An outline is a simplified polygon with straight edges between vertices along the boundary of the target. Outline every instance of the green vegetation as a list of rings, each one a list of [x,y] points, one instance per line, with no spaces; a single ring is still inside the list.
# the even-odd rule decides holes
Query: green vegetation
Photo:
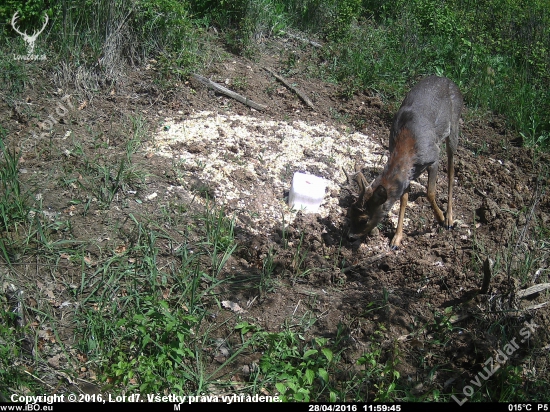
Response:
[[[240,0],[228,2],[196,1],[192,7],[194,14],[223,29],[229,43],[237,44],[234,50],[251,54],[256,46],[252,39],[296,29],[311,33],[327,41],[317,57],[321,63],[318,68],[312,68],[312,73],[342,84],[345,94],[352,94],[363,89],[374,89],[390,102],[397,102],[416,78],[429,74],[445,75],[455,80],[462,90],[470,107],[488,110],[504,115],[511,126],[522,134],[525,144],[531,146],[547,145],[550,132],[550,29],[550,3],[546,0],[530,0],[526,2],[485,0],[480,2],[465,0],[454,2],[423,0],[386,2],[374,0],[319,1],[315,0],[287,1],[283,0],[261,1]]]
[[[468,106],[504,115],[511,127],[522,134],[525,145],[546,146],[550,132],[550,4],[548,0],[502,1],[497,0],[444,2],[433,0],[396,1],[391,3],[375,0],[300,0],[175,1],[121,0],[116,2],[100,1],[52,2],[47,10],[43,1],[22,2],[12,0],[0,8],[0,19],[7,23],[3,30],[13,37],[9,24],[13,11],[20,10],[20,28],[29,31],[38,24],[45,10],[53,23],[42,37],[53,49],[48,52],[73,71],[81,64],[99,64],[104,76],[117,78],[121,61],[140,64],[153,57],[165,78],[187,75],[213,58],[207,28],[216,26],[230,51],[253,56],[258,49],[257,40],[282,34],[286,31],[302,30],[324,40],[326,45],[317,54],[318,63],[311,66],[312,74],[341,84],[344,93],[349,95],[364,89],[376,90],[384,99],[395,104],[416,78],[429,74],[445,75],[456,81],[465,95]],[[18,79],[3,79],[16,88]],[[3,76],[9,76],[14,70],[2,70]],[[89,78],[88,87],[96,87]]]
[[[182,245],[178,253],[180,264],[169,268],[163,272],[159,271],[158,240],[167,237],[160,229],[148,229],[141,223],[134,219],[133,245],[122,253],[113,256],[98,266],[93,275],[83,278],[75,297],[83,301],[83,311],[79,318],[80,349],[88,355],[88,360],[101,374],[101,379],[113,385],[148,393],[156,393],[171,389],[176,393],[187,394],[204,392],[206,385],[202,362],[204,348],[209,346],[210,333],[207,326],[208,305],[216,301],[216,291],[221,282],[217,276],[225,264],[224,258],[230,255],[235,246],[231,231],[232,225],[230,221],[219,221],[219,214],[214,211],[208,211],[202,216],[198,216],[199,221],[220,223],[214,226],[205,224],[203,234],[206,241],[192,246],[197,249],[192,253],[189,245]],[[210,271],[206,272],[201,262],[204,257],[208,257]]]

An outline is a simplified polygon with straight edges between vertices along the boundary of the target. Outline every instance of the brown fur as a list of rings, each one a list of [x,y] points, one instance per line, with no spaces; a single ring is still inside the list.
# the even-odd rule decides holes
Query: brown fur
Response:
[[[388,160],[388,162],[380,178],[380,185],[384,186],[388,193],[388,198],[392,201],[392,205],[401,195],[401,186],[405,183],[403,180],[408,182],[416,153],[415,139],[411,132],[406,128],[404,128],[397,134],[395,147]]]

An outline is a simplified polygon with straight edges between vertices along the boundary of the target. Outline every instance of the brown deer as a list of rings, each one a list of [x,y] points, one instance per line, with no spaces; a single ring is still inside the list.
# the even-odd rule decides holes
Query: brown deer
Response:
[[[457,147],[459,131],[459,122],[463,101],[459,87],[449,79],[435,76],[429,76],[418,83],[409,91],[395,117],[390,131],[389,144],[390,155],[383,171],[369,187],[362,173],[358,171],[355,176],[360,192],[357,199],[350,208],[350,237],[359,238],[370,233],[400,197],[399,219],[396,232],[390,244],[393,250],[399,248],[403,235],[403,221],[408,198],[410,181],[416,178],[427,169],[428,173],[427,197],[438,222],[445,225],[449,229],[453,227],[452,196],[454,176],[454,167],[453,158]],[[446,139],[448,186],[448,206],[445,218],[435,199],[436,185],[439,157],[439,145]]]

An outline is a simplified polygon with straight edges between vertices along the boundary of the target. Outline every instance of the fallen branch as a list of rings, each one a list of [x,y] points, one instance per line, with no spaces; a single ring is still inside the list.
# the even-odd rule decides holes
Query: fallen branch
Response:
[[[484,260],[483,267],[483,273],[484,273],[482,286],[480,292],[482,294],[486,294],[488,291],[489,286],[492,275],[493,264],[494,264],[493,260],[488,257]]]
[[[314,106],[310,99],[296,88],[289,83],[283,78],[270,69],[266,67],[263,68],[274,76],[274,77],[299,96],[311,109],[315,110]]]
[[[550,283],[541,283],[543,284],[538,284],[530,287],[524,290],[520,290],[515,294],[519,298],[525,298],[529,296],[540,292],[547,289],[550,289]]]
[[[219,93],[223,94],[236,100],[248,106],[258,110],[264,110],[268,107],[265,105],[259,104],[241,95],[230,90],[225,87],[206,78],[197,74],[192,74],[193,79],[194,78],[203,84]]]

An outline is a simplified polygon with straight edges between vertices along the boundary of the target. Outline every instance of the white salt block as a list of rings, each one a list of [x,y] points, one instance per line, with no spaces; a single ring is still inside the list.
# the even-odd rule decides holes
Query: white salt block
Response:
[[[319,207],[321,204],[325,195],[326,181],[322,178],[312,175],[297,172],[294,174],[289,195],[289,206],[296,210],[303,210],[304,212],[313,213],[317,212]]]

